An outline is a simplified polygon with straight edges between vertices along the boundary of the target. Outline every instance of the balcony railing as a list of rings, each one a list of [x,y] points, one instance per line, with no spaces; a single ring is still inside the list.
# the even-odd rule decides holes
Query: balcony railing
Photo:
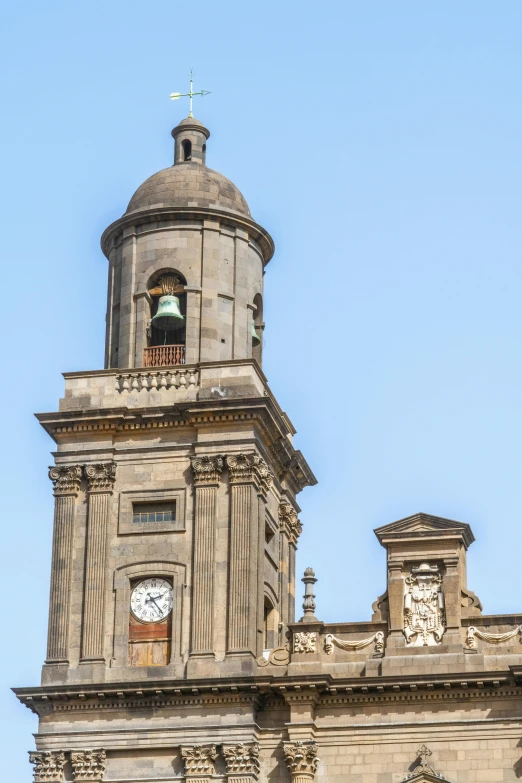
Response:
[[[143,367],[170,367],[185,364],[185,345],[164,345],[145,348],[143,354]]]

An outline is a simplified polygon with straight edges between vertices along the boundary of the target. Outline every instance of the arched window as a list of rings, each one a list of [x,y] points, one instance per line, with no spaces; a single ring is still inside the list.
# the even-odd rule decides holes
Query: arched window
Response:
[[[275,624],[275,612],[273,604],[267,596],[265,596],[264,603],[264,650],[270,650],[274,648],[276,643]]]
[[[260,365],[262,358],[263,328],[264,328],[263,317],[263,303],[261,294],[257,293],[254,298],[253,303],[256,309],[253,312],[252,352],[252,356]]]
[[[190,140],[184,140],[182,143],[183,156],[183,160],[184,162],[191,161],[192,153],[192,144]]]
[[[151,318],[148,330],[148,346],[144,352],[144,367],[150,367],[173,366],[185,363],[186,321],[186,295],[184,289],[187,281],[181,275],[173,270],[163,270],[150,282],[148,290],[151,297]]]

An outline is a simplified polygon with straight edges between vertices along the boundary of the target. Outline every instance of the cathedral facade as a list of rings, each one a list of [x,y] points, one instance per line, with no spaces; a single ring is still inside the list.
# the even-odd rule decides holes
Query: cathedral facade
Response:
[[[130,783],[257,783],[404,783],[501,783],[522,777],[522,616],[487,615],[466,581],[466,554],[474,539],[469,525],[420,513],[374,531],[387,554],[387,591],[375,600],[370,621],[325,623],[315,617],[314,570],[304,571],[304,605],[296,621],[296,548],[301,531],[297,494],[317,481],[303,456],[293,445],[294,428],[272,393],[262,371],[263,277],[275,249],[269,233],[252,218],[245,198],[229,180],[206,166],[208,130],[191,116],[174,128],[174,165],[155,174],[138,188],[122,217],[105,230],[101,246],[109,262],[105,369],[65,374],[65,392],[57,411],[37,417],[56,445],[55,464],[49,471],[55,498],[48,642],[40,686],[14,689],[18,699],[40,717],[35,750],[29,752],[36,782],[63,781]]]

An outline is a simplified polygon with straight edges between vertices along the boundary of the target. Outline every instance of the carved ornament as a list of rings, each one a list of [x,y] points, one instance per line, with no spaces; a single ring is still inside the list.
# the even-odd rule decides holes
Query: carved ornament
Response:
[[[49,469],[49,477],[53,483],[53,488],[55,496],[71,495],[78,496],[82,474],[82,467],[79,465],[61,465],[59,466],[51,466]]]
[[[334,651],[334,645],[345,650],[354,651],[362,649],[374,643],[374,650],[375,654],[382,654],[384,651],[384,633],[380,631],[369,637],[362,640],[351,641],[347,640],[342,640],[331,634],[326,634],[324,648],[327,655],[331,655]]]
[[[45,783],[48,781],[64,781],[64,776],[65,754],[61,751],[38,751],[29,753],[29,757],[30,763],[34,765],[34,783]]]
[[[259,455],[252,453],[248,454],[242,453],[227,456],[226,461],[229,474],[229,479],[232,484],[237,483],[254,483],[266,496],[273,482],[273,476],[266,463]]]
[[[475,627],[472,626],[467,629],[466,646],[470,649],[476,649],[476,637],[490,644],[500,644],[510,640],[520,634],[522,637],[522,626],[518,626],[514,629],[505,633],[497,634],[485,632]]]
[[[299,778],[306,779],[310,779],[314,777],[319,761],[317,754],[317,744],[313,741],[298,741],[294,742],[283,742],[283,748],[286,762],[291,774],[293,780]]]
[[[291,504],[285,501],[282,501],[279,506],[279,522],[281,527],[287,535],[291,543],[295,545],[302,531],[302,525],[295,510]]]
[[[404,632],[407,644],[413,646],[431,646],[440,644],[445,630],[444,597],[442,589],[442,578],[437,565],[431,565],[424,563],[419,566],[412,566],[409,576],[405,578],[404,613]]]
[[[201,745],[197,744],[192,746],[181,746],[181,753],[184,763],[186,776],[210,777],[215,774],[215,767],[214,762],[217,757],[217,753],[215,745]]]
[[[316,639],[317,635],[316,632],[299,632],[293,634],[293,649],[294,653],[315,653],[316,649]]]
[[[234,745],[223,745],[222,750],[225,759],[228,775],[234,774],[251,775],[257,777],[260,771],[259,754],[259,746],[256,742],[249,744],[245,743],[241,743]]]
[[[434,783],[446,780],[440,773],[436,772],[428,762],[428,758],[432,755],[432,752],[424,743],[417,752],[417,756],[420,762],[414,769],[405,779],[403,782],[410,781],[413,783]]]
[[[284,646],[272,649],[267,658],[261,656],[257,658],[257,666],[264,667],[269,665],[282,666],[287,666],[290,662],[290,650],[288,642]]]
[[[106,759],[106,754],[104,749],[92,749],[83,751],[75,751],[70,754],[74,781],[102,781],[105,773]]]
[[[191,464],[193,472],[194,480],[196,486],[214,485],[219,483],[223,467],[223,457],[220,455],[214,455],[208,456],[203,456],[191,457]]]
[[[116,463],[112,462],[106,462],[104,463],[94,463],[85,465],[85,475],[88,480],[88,492],[111,492],[113,488],[116,476]]]

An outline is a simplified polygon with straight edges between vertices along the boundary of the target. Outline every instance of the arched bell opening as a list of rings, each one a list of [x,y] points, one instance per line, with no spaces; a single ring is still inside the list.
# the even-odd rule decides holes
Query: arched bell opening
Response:
[[[253,313],[251,329],[252,351],[252,357],[261,365],[262,360],[263,334],[264,325],[263,318],[263,303],[261,295],[257,293],[254,298],[253,303],[255,307]]]
[[[192,143],[189,139],[182,140],[182,150],[183,162],[190,162],[192,159]]]
[[[143,363],[145,367],[167,367],[185,364],[186,328],[186,296],[185,289],[186,281],[183,276],[176,272],[164,270],[152,284],[148,291],[151,298],[150,318],[147,336],[147,347],[144,351],[144,359]]]

